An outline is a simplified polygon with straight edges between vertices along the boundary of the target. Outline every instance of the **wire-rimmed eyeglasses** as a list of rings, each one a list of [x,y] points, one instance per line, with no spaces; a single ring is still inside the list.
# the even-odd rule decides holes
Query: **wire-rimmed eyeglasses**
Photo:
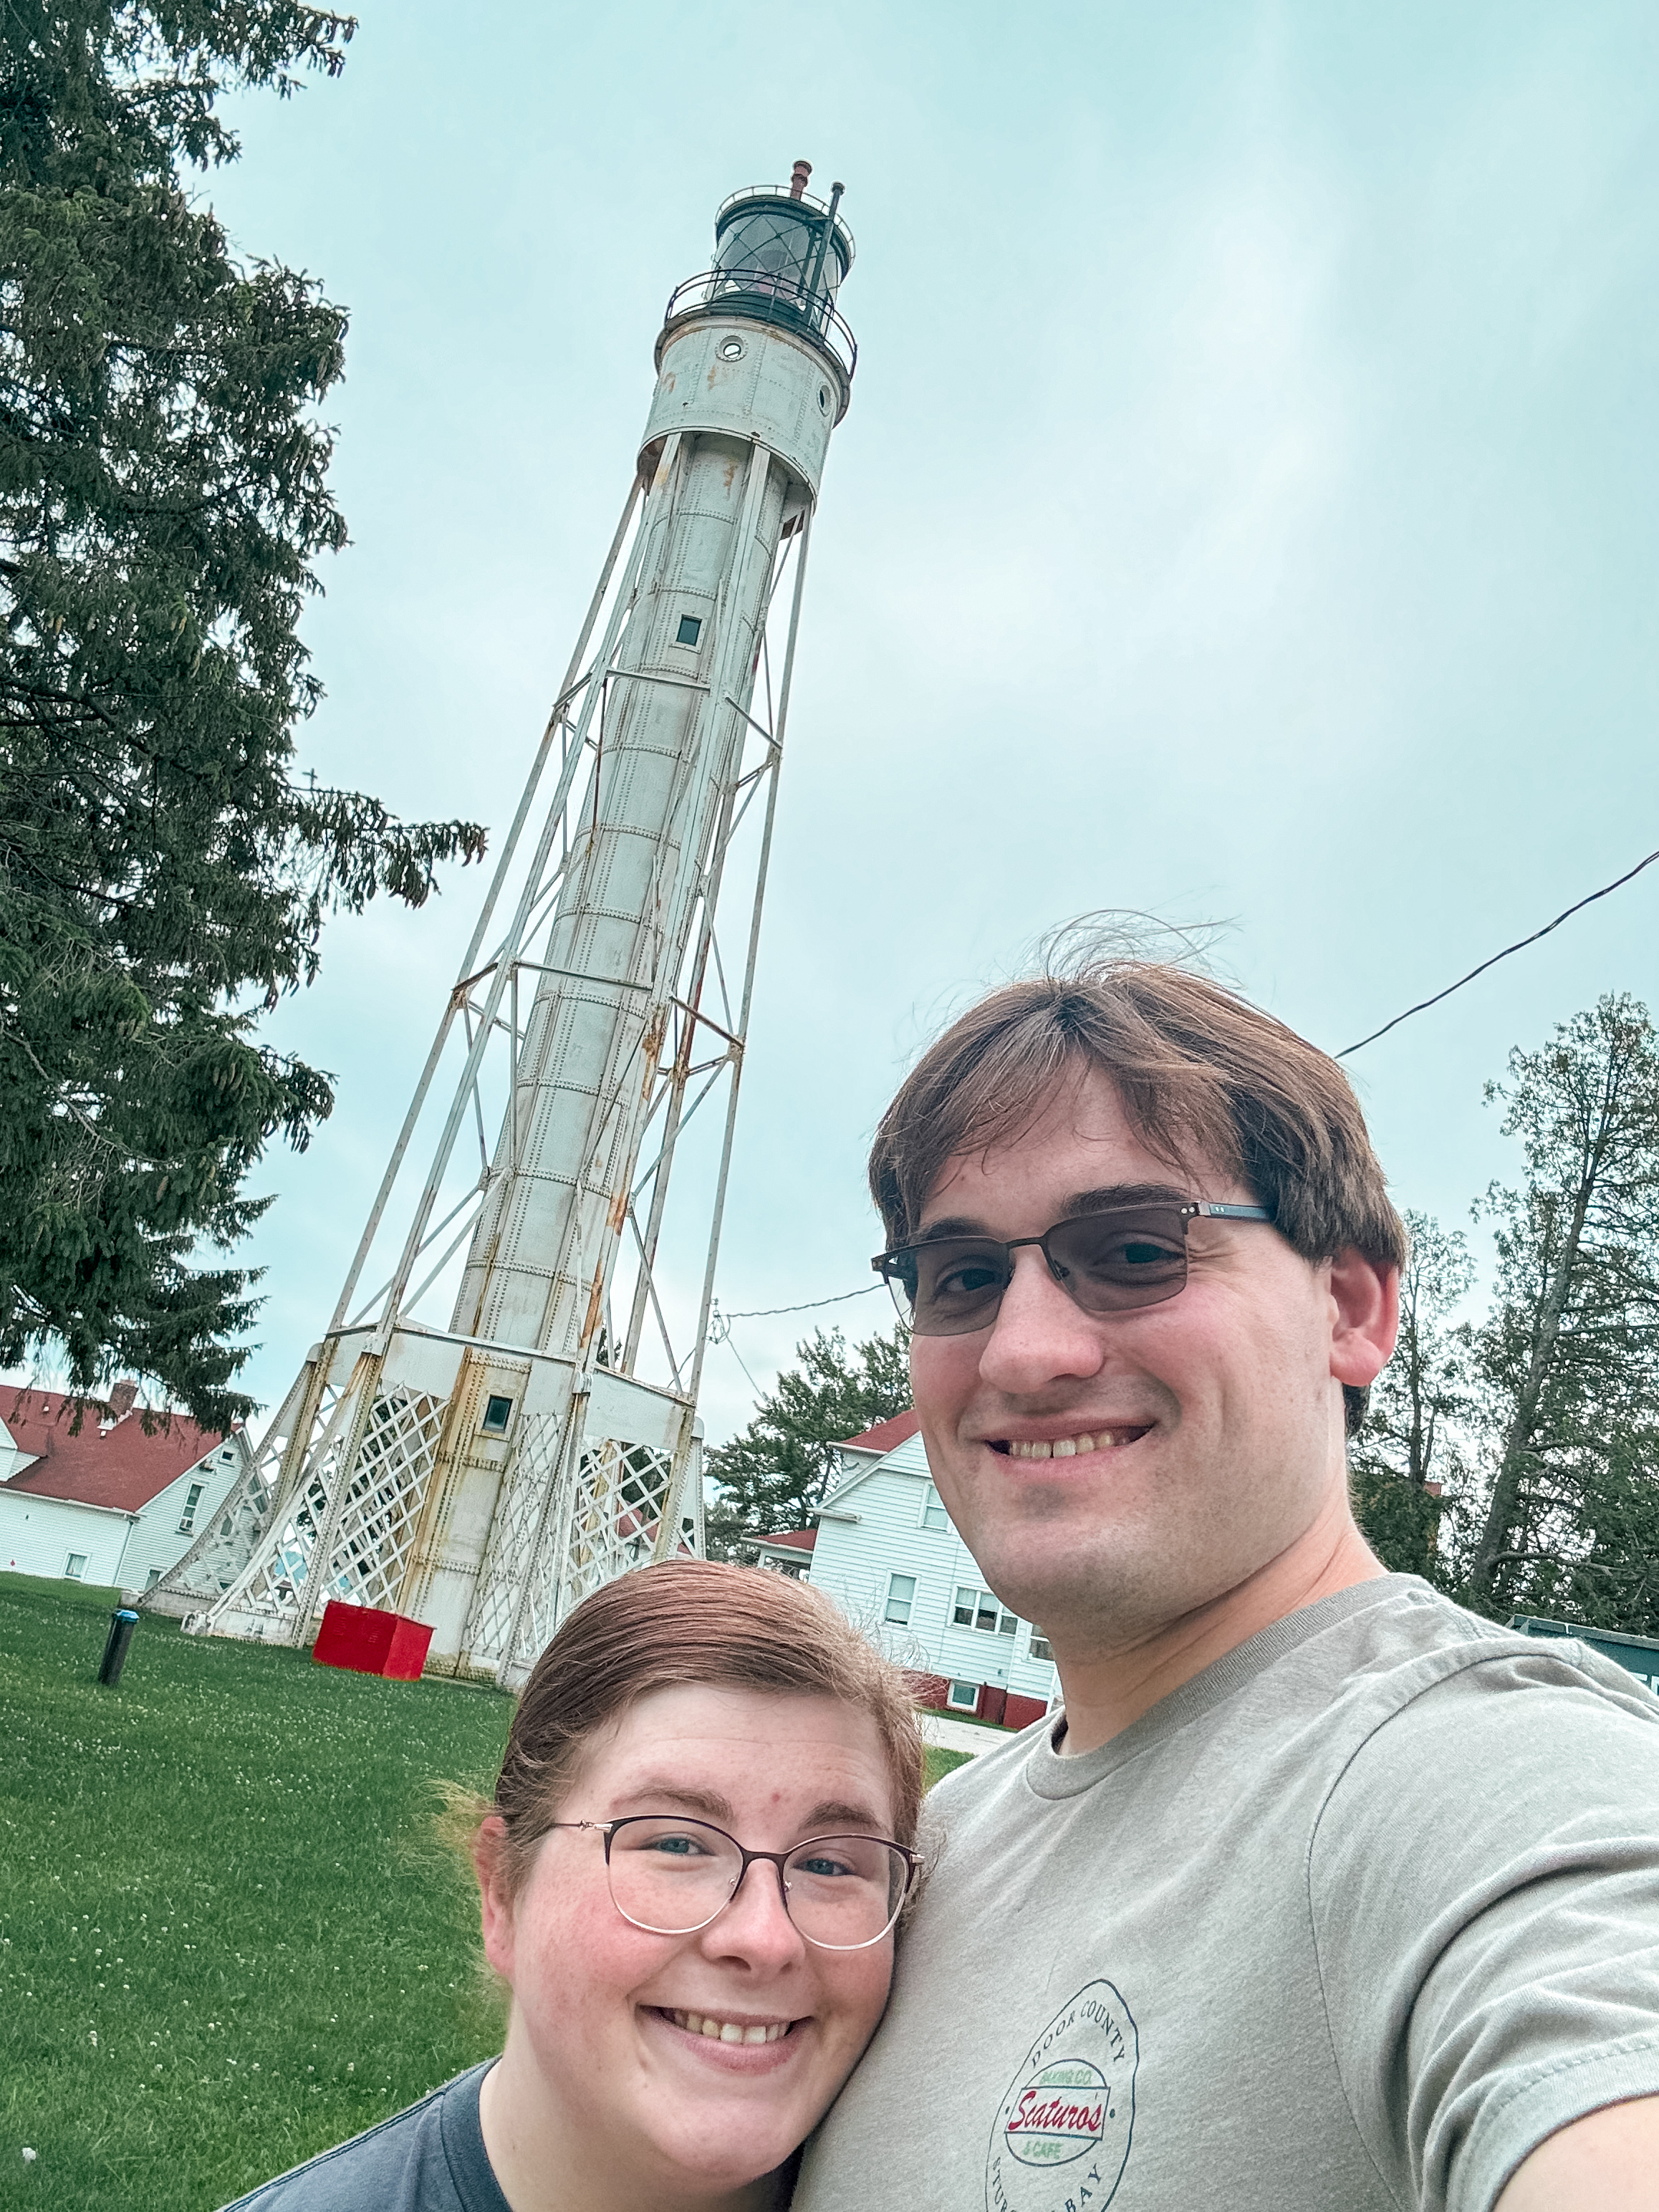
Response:
[[[1138,1310],[1175,1297],[1188,1280],[1187,1230],[1192,1219],[1202,1217],[1272,1223],[1273,1210],[1258,1205],[1172,1200],[1115,1207],[1073,1216],[1054,1224],[1042,1236],[1003,1242],[981,1236],[947,1234],[878,1254],[871,1265],[888,1283],[899,1313],[917,1336],[945,1336],[971,1333],[992,1326],[1012,1273],[1012,1252],[1024,1245],[1040,1247],[1053,1277],[1083,1311],[1097,1316]]]
[[[550,1823],[555,1828],[594,1831],[603,1838],[611,1899],[623,1917],[646,1932],[672,1935],[692,1934],[710,1924],[733,1899],[751,1864],[758,1861],[775,1866],[784,1908],[799,1933],[817,1948],[852,1951],[878,1942],[893,1927],[921,1863],[920,1854],[890,1839],[854,1834],[814,1837],[786,1852],[751,1851],[713,1824],[672,1815],[641,1814],[601,1822],[586,1820]]]

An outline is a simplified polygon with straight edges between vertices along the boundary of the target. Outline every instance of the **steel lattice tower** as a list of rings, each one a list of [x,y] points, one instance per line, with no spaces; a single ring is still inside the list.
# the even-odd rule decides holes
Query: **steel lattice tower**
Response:
[[[430,1664],[518,1683],[568,1607],[627,1567],[701,1545],[700,1447],[696,1414],[730,1161],[812,514],[831,432],[846,411],[857,350],[834,301],[854,256],[836,185],[827,204],[808,196],[804,162],[787,187],[738,192],[717,214],[715,266],[675,289],[655,347],[658,379],[626,501],[454,986],[335,1310],[225,1509],[148,1600],[208,1632],[307,1643],[331,1597],[395,1609],[434,1626]],[[692,1169],[694,1225],[669,1249],[671,1176],[693,1115],[724,1085],[724,1131]],[[398,1212],[400,1170],[428,1158],[420,1194]],[[427,1297],[453,1297],[447,1328],[425,1315]],[[692,1316],[683,1351],[673,1346],[675,1310]]]

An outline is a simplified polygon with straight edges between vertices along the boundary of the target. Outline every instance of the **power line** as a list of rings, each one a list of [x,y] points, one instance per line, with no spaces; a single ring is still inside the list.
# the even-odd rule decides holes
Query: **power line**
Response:
[[[734,1314],[722,1314],[721,1318],[726,1322],[752,1318],[772,1317],[818,1309],[867,1295],[884,1287],[882,1282],[878,1279],[855,1291],[820,1300],[781,1309],[760,1310]]]
[[[1497,952],[1438,993],[1404,1011],[1378,1029],[1335,1054],[1338,1059],[1346,1057],[1376,1042],[1413,1016],[1432,1008],[1505,958],[1547,936],[1578,911],[1615,891],[1659,860],[1657,848],[1614,880],[1580,899],[1535,932]],[[730,1346],[729,1326],[733,1321],[776,1317],[818,1309],[861,1297],[882,1287],[879,1280],[860,1289],[823,1299],[779,1309],[757,1310],[734,1314],[717,1312],[720,1334]]]
[[[1541,939],[1583,908],[1609,895],[1659,860],[1659,850],[1654,851],[1615,880],[1575,902],[1540,929],[1498,952],[1442,991],[1401,1012],[1382,1026],[1336,1054],[1336,1058],[1346,1057],[1377,1040],[1410,1018],[1436,1006],[1509,956]]]

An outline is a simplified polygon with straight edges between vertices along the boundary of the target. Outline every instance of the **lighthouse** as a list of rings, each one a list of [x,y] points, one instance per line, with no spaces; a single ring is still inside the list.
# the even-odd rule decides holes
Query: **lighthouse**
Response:
[[[338,1300],[236,1492],[150,1600],[201,1632],[308,1643],[330,1599],[411,1614],[434,1631],[428,1665],[517,1685],[568,1608],[618,1571],[701,1546],[700,1442],[696,1411],[734,1134],[811,532],[830,438],[848,405],[857,349],[836,301],[854,255],[837,184],[820,199],[802,161],[787,185],[738,191],[718,210],[713,265],[674,289],[655,345],[656,380],[619,520],[477,922]],[[674,1202],[695,1116],[699,1152],[686,1204]]]

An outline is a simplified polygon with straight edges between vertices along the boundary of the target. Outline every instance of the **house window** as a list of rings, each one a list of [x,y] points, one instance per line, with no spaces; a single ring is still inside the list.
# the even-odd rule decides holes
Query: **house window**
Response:
[[[222,1449],[219,1454],[220,1460],[224,1462],[234,1462],[236,1457],[236,1452],[234,1447],[228,1447]]]
[[[159,1567],[151,1566],[148,1572],[145,1586],[146,1590],[155,1588],[161,1579],[161,1571]]]
[[[978,1703],[980,1686],[974,1682],[951,1680],[947,1692],[947,1705],[950,1709],[971,1712],[976,1711]]]
[[[491,1395],[488,1399],[482,1425],[482,1433],[487,1436],[503,1437],[507,1431],[514,1404],[512,1396]]]
[[[924,1528],[940,1530],[947,1528],[950,1525],[947,1513],[934,1486],[930,1482],[926,1488],[921,1524]]]
[[[1017,1617],[1000,1609],[993,1592],[981,1589],[961,1585],[956,1589],[952,1618],[955,1624],[983,1632],[1013,1636],[1017,1626]]]
[[[916,1584],[916,1577],[894,1572],[890,1577],[884,1615],[885,1622],[908,1626]]]
[[[67,1554],[64,1574],[66,1578],[79,1579],[83,1578],[88,1561],[88,1555],[80,1553],[71,1552]]]
[[[682,646],[695,647],[698,643],[702,619],[690,615],[683,615],[679,620],[676,642]]]
[[[190,1485],[179,1525],[179,1533],[193,1533],[196,1511],[205,1488],[204,1483],[198,1482]]]
[[[1052,1662],[1053,1654],[1049,1642],[1036,1628],[1033,1627],[1030,1638],[1030,1653],[1032,1659],[1038,1662]]]

